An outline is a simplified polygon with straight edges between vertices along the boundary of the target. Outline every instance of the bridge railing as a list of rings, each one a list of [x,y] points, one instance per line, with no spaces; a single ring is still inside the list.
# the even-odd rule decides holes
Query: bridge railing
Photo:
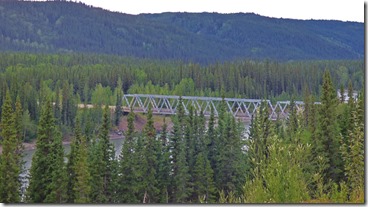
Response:
[[[125,94],[123,97],[123,102],[122,104],[123,110],[129,112],[132,108],[134,112],[140,112],[147,113],[149,105],[151,105],[153,114],[160,114],[164,115],[167,114],[171,115],[175,114],[179,103],[180,96],[170,95],[135,94]],[[266,101],[269,108],[270,118],[274,119],[278,117],[283,118],[288,117],[288,106],[290,106],[290,101],[278,101],[273,105],[270,100],[252,99],[230,98],[224,98],[226,111],[231,112],[234,117],[245,118],[251,119],[252,116],[260,106],[262,101]],[[198,114],[202,111],[205,116],[210,116],[212,107],[214,115],[218,117],[218,112],[222,98],[216,97],[183,96],[182,97],[182,105],[186,114],[189,114],[189,108],[191,105]],[[304,110],[304,103],[301,101],[295,101],[295,105],[298,111]],[[315,102],[315,104],[319,104],[319,102]]]

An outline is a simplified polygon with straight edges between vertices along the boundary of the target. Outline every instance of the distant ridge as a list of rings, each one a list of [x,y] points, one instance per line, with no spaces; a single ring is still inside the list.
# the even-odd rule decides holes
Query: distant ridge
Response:
[[[0,1],[0,51],[17,51],[51,53],[78,52],[130,56],[142,58],[169,59],[207,63],[220,62],[238,59],[274,59],[283,61],[294,60],[321,59],[362,59],[364,55],[364,23],[346,22],[330,20],[297,20],[265,17],[251,13],[224,14],[212,13],[170,13],[131,15],[113,12],[85,5],[86,4],[61,1],[36,2],[14,1]]]

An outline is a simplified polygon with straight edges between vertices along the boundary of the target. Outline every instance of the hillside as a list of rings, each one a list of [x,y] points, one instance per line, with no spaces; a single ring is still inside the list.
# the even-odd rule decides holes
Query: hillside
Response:
[[[253,14],[179,13],[170,13],[131,15],[111,12],[79,3],[57,1],[41,2],[0,1],[0,51],[20,51],[50,53],[62,53],[77,52],[131,56],[142,58],[167,59],[176,59],[206,63],[219,62],[245,58],[254,59],[301,60],[310,59],[362,59],[364,54],[364,23],[312,20],[307,21],[286,19],[269,18]]]

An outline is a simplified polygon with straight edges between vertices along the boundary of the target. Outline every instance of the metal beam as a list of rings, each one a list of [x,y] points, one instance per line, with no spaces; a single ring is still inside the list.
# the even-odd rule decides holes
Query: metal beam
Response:
[[[163,114],[172,115],[176,114],[176,110],[179,103],[179,96],[171,95],[136,94],[125,94],[122,98],[123,100],[122,107],[124,111],[129,112],[132,108],[134,112],[140,112],[147,113],[149,104],[151,104],[153,113],[156,114]],[[253,115],[260,106],[262,101],[266,101],[269,108],[270,116],[271,120],[277,117],[287,118],[288,114],[288,108],[290,105],[290,101],[278,101],[273,105],[270,100],[252,99],[230,98],[224,98],[226,111],[230,113],[235,117],[239,117],[251,119]],[[211,112],[211,108],[213,108],[214,116],[218,116],[218,108],[223,98],[215,97],[185,96],[182,96],[182,105],[186,114],[189,114],[188,108],[190,104],[193,108],[193,110],[199,114],[202,111],[205,116],[210,116]],[[301,101],[295,101],[295,104],[298,111],[304,111],[304,103]],[[318,101],[313,104],[320,104]]]

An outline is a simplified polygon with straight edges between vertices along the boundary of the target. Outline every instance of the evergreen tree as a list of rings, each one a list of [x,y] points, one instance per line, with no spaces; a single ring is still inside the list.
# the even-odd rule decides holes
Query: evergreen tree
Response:
[[[65,182],[62,171],[64,170],[63,163],[63,150],[61,140],[61,136],[55,125],[51,104],[48,98],[43,107],[38,127],[36,149],[32,159],[32,165],[30,171],[30,177],[27,192],[28,201],[32,203],[53,202],[64,202],[65,195],[63,195],[63,189],[64,185],[59,185]]]
[[[67,170],[68,180],[67,190],[68,198],[68,203],[72,203],[75,199],[76,192],[74,191],[76,180],[76,176],[75,171],[77,166],[76,161],[78,156],[79,148],[80,148],[82,135],[80,125],[79,117],[77,117],[75,131],[74,136],[72,139],[70,146],[70,153],[68,156]]]
[[[193,172],[194,182],[194,202],[198,202],[202,198],[204,203],[211,203],[215,201],[215,195],[216,191],[215,184],[213,179],[214,173],[212,169],[209,161],[203,152],[200,152],[197,156]]]
[[[208,158],[210,162],[212,169],[215,169],[216,165],[216,161],[217,151],[216,146],[217,148],[217,138],[215,128],[215,124],[214,111],[213,107],[211,107],[211,112],[208,124],[208,129],[206,135],[207,139],[209,143],[207,146],[208,150]]]
[[[297,110],[294,99],[294,96],[292,96],[290,103],[290,109],[288,119],[288,135],[290,140],[292,139],[297,131],[298,127],[298,123]]]
[[[174,118],[174,124],[170,142],[171,157],[172,173],[172,182],[171,186],[172,196],[172,202],[177,203],[182,203],[186,202],[189,195],[188,188],[187,184],[190,178],[188,171],[188,166],[186,158],[186,143],[184,137],[185,124],[184,121],[184,111],[182,99],[180,96],[178,103],[176,116]]]
[[[147,159],[146,160],[145,172],[143,172],[145,186],[144,203],[148,203],[157,202],[157,195],[159,191],[158,184],[156,179],[157,173],[156,171],[158,163],[157,162],[157,154],[158,148],[157,150],[156,135],[156,131],[153,124],[154,124],[152,116],[152,108],[149,104],[147,116],[147,121],[146,125],[144,129],[144,133],[146,140],[144,151],[144,155],[143,159]]]
[[[257,176],[262,174],[260,166],[268,157],[268,151],[267,146],[268,146],[267,142],[269,138],[273,134],[270,120],[268,118],[267,104],[264,100],[252,121],[250,129],[249,142],[248,147],[249,145],[248,154],[249,164],[251,168],[252,172],[251,178],[253,176]]]
[[[110,124],[109,111],[108,105],[105,105],[103,117],[103,123],[100,132],[98,141],[96,144],[96,151],[92,161],[90,167],[94,168],[91,173],[92,177],[92,181],[91,200],[97,203],[102,203],[111,202],[114,196],[112,190],[111,186],[115,182],[114,178],[115,177],[111,174],[117,170],[113,168],[118,166],[114,163],[115,161],[115,153],[114,146],[110,143],[109,138],[109,128]]]
[[[122,116],[123,112],[121,106],[122,108],[122,82],[120,77],[119,77],[116,90],[116,99],[115,116],[115,125],[118,126],[119,126],[120,118]]]
[[[88,159],[87,161],[88,155],[88,148],[85,136],[81,136],[80,144],[77,155],[75,169],[75,175],[76,179],[73,190],[75,192],[74,199],[74,203],[89,203],[90,201],[90,197],[89,197],[91,190],[90,181],[91,177],[88,168]]]
[[[241,139],[240,134],[237,130],[238,130],[238,126],[236,125],[235,118],[230,114],[226,114],[225,117],[224,126],[223,130],[219,134],[221,144],[219,149],[217,165],[218,171],[217,189],[223,190],[227,193],[232,191],[236,194],[240,193],[241,187],[245,181],[245,162],[244,157],[242,151]]]
[[[352,116],[353,122],[352,127],[348,131],[349,138],[347,142],[342,144],[341,148],[343,155],[345,169],[345,173],[347,176],[347,181],[350,193],[350,200],[355,201],[362,200],[364,196],[364,125],[362,120],[360,120],[358,115],[364,113],[364,108],[359,103],[363,101],[363,97],[358,99],[358,103],[356,107],[352,112]]]
[[[128,129],[125,135],[125,139],[123,144],[119,162],[119,173],[120,175],[118,179],[119,186],[118,186],[116,194],[116,202],[123,203],[138,203],[140,199],[136,197],[137,189],[136,190],[137,184],[137,167],[135,163],[135,154],[134,156],[136,146],[134,142],[135,133],[134,125],[135,115],[132,109],[128,116]]]
[[[329,71],[325,71],[323,79],[322,92],[319,121],[318,137],[316,144],[316,156],[322,156],[327,163],[325,171],[325,183],[330,179],[333,181],[338,183],[342,179],[343,175],[342,174],[343,170],[341,154],[339,151],[340,136],[338,133],[339,131],[337,123],[336,114],[337,98],[332,82]]]
[[[345,101],[345,92],[343,84],[341,84],[340,87],[340,92],[339,90],[340,96],[340,101],[339,99],[340,103],[344,103]]]
[[[55,91],[55,98],[54,113],[55,121],[58,126],[61,122],[61,114],[60,97],[60,92],[59,85],[57,85]]]
[[[103,187],[102,187],[104,183],[102,171],[102,166],[106,165],[104,160],[102,159],[103,155],[101,149],[100,151],[100,146],[99,142],[95,136],[91,144],[88,159],[88,165],[89,173],[91,176],[90,183],[91,189],[89,197],[92,204],[93,203],[99,203],[106,202],[106,199],[103,193]]]
[[[166,121],[164,116],[164,123],[162,127],[160,138],[160,141],[158,149],[158,157],[157,180],[159,191],[159,195],[158,202],[161,203],[168,203],[169,197],[169,190],[168,190],[170,183],[170,160],[169,155],[170,157],[169,147],[167,143],[167,126]]]
[[[53,169],[51,182],[49,186],[50,190],[50,194],[47,195],[45,201],[43,202],[50,203],[63,203],[67,202],[68,197],[67,196],[67,183],[68,181],[66,167],[64,163],[64,150],[62,144],[62,138],[61,134],[58,130],[54,136],[54,140],[51,145],[51,150],[53,153],[51,158],[53,163]]]
[[[0,201],[3,203],[16,203],[20,201],[20,188],[21,184],[19,180],[19,176],[21,171],[21,156],[20,151],[22,143],[19,141],[19,137],[17,136],[16,117],[16,112],[13,111],[12,106],[11,96],[9,91],[6,92],[4,104],[2,106],[2,117],[0,125],[1,127],[1,131],[2,143],[3,149],[0,162]]]
[[[304,94],[304,108],[303,112],[304,118],[304,126],[308,128],[310,124],[309,120],[311,115],[311,107],[313,107],[312,96],[310,93],[309,88],[307,87],[305,87]]]

